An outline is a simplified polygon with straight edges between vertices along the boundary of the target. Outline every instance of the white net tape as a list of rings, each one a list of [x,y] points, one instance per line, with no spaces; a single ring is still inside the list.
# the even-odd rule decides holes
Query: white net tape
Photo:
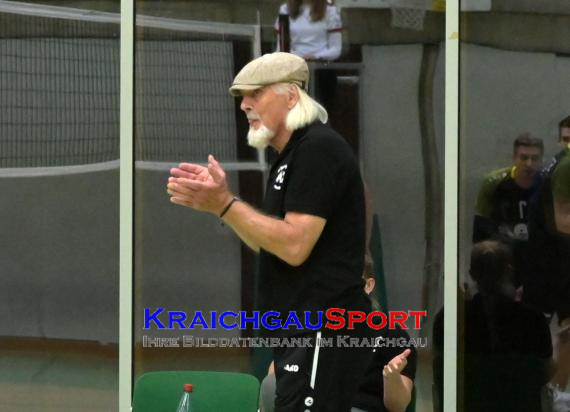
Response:
[[[119,14],[0,0],[0,177],[29,176],[43,173],[72,174],[117,168],[119,156],[119,71],[120,65]],[[258,162],[245,161],[238,156],[235,102],[227,92],[234,70],[234,57],[258,51],[258,30],[255,26],[180,20],[138,15],[136,29],[145,29],[145,38],[137,39],[136,92],[136,131],[135,160],[153,169],[162,164],[162,170],[168,170],[173,164],[182,160],[203,161],[209,153],[214,153],[225,162],[241,170],[265,170],[263,153],[259,152]]]
[[[423,30],[424,22],[426,11],[425,9],[409,8],[391,8],[391,23],[392,27],[402,28],[416,30],[420,31]]]

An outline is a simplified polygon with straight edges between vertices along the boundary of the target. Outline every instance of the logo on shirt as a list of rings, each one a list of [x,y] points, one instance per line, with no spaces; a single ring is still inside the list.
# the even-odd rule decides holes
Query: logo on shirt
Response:
[[[523,241],[527,241],[529,237],[527,225],[524,223],[519,223],[514,226],[513,230],[513,234],[515,239]]]
[[[277,175],[275,179],[273,187],[277,190],[281,190],[284,182],[286,170],[287,170],[287,164],[280,166],[277,171]]]
[[[299,372],[299,366],[295,364],[292,365],[288,364],[283,368],[288,372],[292,372],[294,373]]]

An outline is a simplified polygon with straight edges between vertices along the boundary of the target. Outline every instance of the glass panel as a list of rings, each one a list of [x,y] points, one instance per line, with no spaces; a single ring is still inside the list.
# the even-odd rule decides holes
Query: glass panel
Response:
[[[119,15],[99,15],[94,5],[88,18],[83,10],[14,2],[1,2],[0,9],[0,185],[3,194],[1,204],[3,227],[1,231],[2,287],[0,291],[0,313],[4,314],[0,332],[0,410],[111,411],[117,409],[118,383],[118,194],[119,100]]]
[[[427,347],[417,347],[416,373],[414,391],[416,411],[435,411],[442,404],[442,378],[443,355],[441,344],[433,339],[434,317],[440,312],[443,302],[443,250],[444,104],[445,54],[444,31],[445,21],[444,14],[437,12],[437,5],[431,10],[417,9],[418,3],[401,1],[389,10],[347,9],[346,25],[349,39],[353,39],[360,47],[362,66],[360,77],[360,154],[365,180],[371,193],[372,207],[377,219],[376,235],[381,241],[380,245],[371,243],[372,254],[378,267],[376,272],[380,287],[380,304],[385,311],[427,311],[427,317],[422,318],[421,330],[414,329],[413,322],[408,322],[407,333],[421,344],[427,342]]]
[[[205,162],[211,153],[225,165],[230,183],[248,201],[258,204],[262,191],[262,170],[264,166],[255,150],[249,148],[243,138],[247,125],[228,89],[237,70],[252,58],[255,48],[260,46],[253,23],[239,24],[224,17],[233,6],[171,2],[158,8],[156,2],[137,2],[136,76],[135,209],[135,241],[134,372],[135,380],[144,372],[160,370],[198,370],[251,371],[251,348],[232,348],[182,347],[183,335],[198,338],[232,338],[251,336],[251,331],[227,330],[219,327],[215,330],[157,330],[152,321],[150,330],[144,330],[144,310],[154,313],[159,308],[186,313],[190,318],[199,310],[210,320],[210,312],[252,310],[254,298],[255,257],[228,228],[222,227],[217,219],[171,204],[165,190],[170,169],[180,162]],[[181,348],[156,347],[153,338],[179,338]]]
[[[462,12],[460,119],[461,161],[460,200],[460,282],[462,290],[459,308],[459,349],[463,364],[459,371],[460,404],[466,411],[483,410],[540,410],[549,411],[567,410],[570,404],[570,394],[567,390],[570,362],[568,340],[561,331],[569,322],[570,283],[569,270],[570,249],[564,223],[556,219],[557,208],[567,207],[569,200],[566,188],[570,187],[570,179],[565,171],[568,154],[563,151],[560,123],[570,114],[564,101],[568,92],[569,70],[567,30],[570,19],[570,9],[562,2],[527,4],[511,1],[502,1],[484,6],[466,3]]]
[[[170,168],[183,161],[204,163],[212,152],[226,168],[231,188],[251,204],[259,208],[268,171],[263,155],[274,161],[272,152],[260,154],[246,145],[247,123],[238,103],[226,93],[236,72],[252,58],[257,46],[264,53],[276,50],[275,26],[280,6],[278,1],[256,2],[173,2],[138,1],[137,6],[136,86],[135,273],[135,380],[151,370],[214,370],[248,372],[263,380],[272,357],[268,348],[160,347],[156,338],[174,338],[183,347],[183,335],[207,338],[258,336],[255,330],[181,330],[178,325],[169,331],[167,311],[185,312],[189,319],[183,323],[186,328],[197,311],[204,313],[209,324],[211,312],[258,310],[256,256],[226,227],[221,227],[217,218],[171,204],[165,191]],[[377,298],[383,311],[427,311],[418,330],[411,316],[406,323],[410,337],[428,346],[417,348],[414,402],[417,411],[433,410],[432,386],[433,380],[431,341],[433,319],[442,304],[444,64],[444,15],[438,2],[428,8],[403,1],[397,10],[338,1],[342,23],[342,53],[336,61],[309,61],[313,81],[308,91],[329,110],[331,126],[341,133],[357,156],[370,200],[370,253],[374,261]],[[377,359],[372,379],[373,402],[381,402],[378,392],[381,369],[390,359]],[[160,331],[152,320],[147,330],[143,321],[160,308],[165,308],[157,317],[167,329]],[[259,15],[261,37],[238,32],[257,25]],[[204,27],[216,27],[216,31],[205,32]]]

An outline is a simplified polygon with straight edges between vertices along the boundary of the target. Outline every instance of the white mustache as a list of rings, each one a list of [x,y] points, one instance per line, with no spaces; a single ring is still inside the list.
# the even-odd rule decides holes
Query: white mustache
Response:
[[[260,120],[260,116],[258,115],[257,115],[250,114],[246,115],[248,120]]]

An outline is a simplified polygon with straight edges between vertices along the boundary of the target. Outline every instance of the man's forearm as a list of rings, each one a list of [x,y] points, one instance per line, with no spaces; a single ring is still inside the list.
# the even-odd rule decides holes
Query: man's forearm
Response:
[[[411,400],[411,394],[413,383],[410,379],[405,376],[399,374],[399,375],[389,378],[384,378],[384,386],[383,403],[390,412],[404,412]]]
[[[291,265],[295,266],[301,264],[305,260],[308,255],[307,249],[304,245],[304,234],[298,230],[285,220],[265,215],[244,202],[240,201],[234,203],[224,216],[223,221],[232,228],[241,239],[251,248],[256,251],[263,249],[273,254]]]
[[[258,254],[260,251],[260,247],[258,243],[245,231],[240,229],[239,225],[232,225],[229,220],[227,216],[230,212],[229,209],[228,211],[222,220],[229,226],[232,228],[232,229],[240,239],[242,241],[251,249]],[[235,203],[231,208],[239,207]],[[243,204],[243,201],[238,202]],[[245,204],[248,206],[250,205]]]

